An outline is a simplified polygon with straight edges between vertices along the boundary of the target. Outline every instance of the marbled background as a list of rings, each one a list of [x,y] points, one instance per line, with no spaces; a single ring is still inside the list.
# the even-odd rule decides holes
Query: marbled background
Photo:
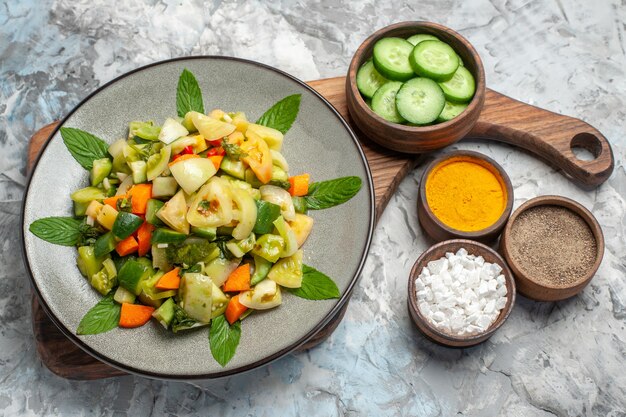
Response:
[[[438,0],[407,2],[359,1],[197,1],[12,0],[0,2],[0,243],[0,414],[33,416],[282,415],[550,416],[626,416],[626,258],[625,251],[626,173],[624,166],[626,118],[626,0],[511,0]],[[474,349],[448,350],[426,341],[411,323],[406,310],[406,277],[414,260],[429,244],[418,227],[415,208],[420,167],[405,179],[379,222],[365,271],[342,324],[327,342],[305,353],[291,355],[259,370],[221,381],[185,383],[160,382],[131,376],[93,382],[72,382],[53,375],[38,360],[30,325],[30,290],[19,248],[19,211],[25,182],[26,140],[38,128],[64,115],[92,90],[116,76],[144,64],[168,58],[196,54],[234,55],[271,64],[304,80],[343,75],[353,52],[364,38],[376,29],[399,20],[433,20],[458,30],[472,42],[483,58],[489,87],[527,102],[584,119],[601,130],[613,143],[617,164],[611,179],[591,193],[579,189],[548,165],[514,148],[492,143],[464,142],[457,147],[480,150],[500,162],[509,173],[515,189],[516,206],[535,195],[554,193],[574,198],[593,211],[604,228],[607,246],[603,264],[594,280],[578,297],[560,303],[535,303],[520,297],[508,322],[490,341]]]

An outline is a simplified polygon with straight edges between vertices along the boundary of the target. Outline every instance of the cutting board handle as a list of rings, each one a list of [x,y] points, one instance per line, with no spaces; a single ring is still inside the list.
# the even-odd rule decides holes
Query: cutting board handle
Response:
[[[467,137],[481,138],[499,141],[521,147],[540,156],[550,163],[560,168],[576,183],[584,188],[595,188],[609,178],[614,168],[614,159],[611,147],[606,138],[595,128],[579,119],[561,115],[529,105],[488,89],[485,100],[485,104],[478,120]],[[596,158],[587,161],[576,158],[572,148],[584,148]]]

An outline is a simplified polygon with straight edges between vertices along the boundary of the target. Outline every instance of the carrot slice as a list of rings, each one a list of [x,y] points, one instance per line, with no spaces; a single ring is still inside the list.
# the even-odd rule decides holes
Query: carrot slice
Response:
[[[239,291],[245,291],[250,289],[250,264],[247,263],[240,266],[231,273],[228,277],[226,281],[223,286],[224,291],[228,292]]]
[[[179,274],[180,268],[176,267],[176,268],[168,272],[161,277],[156,284],[154,288],[161,290],[174,290],[179,288],[181,279]]]
[[[186,160],[195,158],[199,158],[199,156],[195,154],[182,154],[184,155],[179,155],[176,159],[169,163],[168,164],[170,167],[176,163]]]
[[[309,174],[302,174],[295,176],[289,177],[289,181],[291,185],[288,191],[293,196],[305,196],[308,194],[309,182],[310,178]]]
[[[225,316],[227,320],[231,325],[240,318],[240,317],[248,308],[239,302],[239,294],[230,299],[229,304],[228,304],[225,312]]]
[[[132,235],[127,238],[119,242],[116,246],[115,250],[120,256],[124,256],[128,255],[137,251],[139,246],[137,241]]]
[[[138,304],[122,303],[119,324],[120,327],[127,328],[133,328],[142,326],[149,321],[151,316],[155,309],[152,307]]]
[[[117,211],[117,201],[121,199],[126,198],[126,195],[117,195],[119,196],[115,196],[107,198],[103,200],[104,204],[106,204],[116,209]]]
[[[214,167],[215,165],[216,170],[219,169],[219,168],[224,157],[223,155],[215,155],[211,156],[208,156],[208,160],[209,158],[213,163]]]
[[[143,256],[147,254],[151,249],[151,241],[152,233],[155,228],[152,224],[144,221],[137,231],[138,253],[139,256]]]
[[[130,189],[128,193],[131,198],[131,210],[133,214],[145,214],[148,200],[152,197],[152,184],[137,184]]]

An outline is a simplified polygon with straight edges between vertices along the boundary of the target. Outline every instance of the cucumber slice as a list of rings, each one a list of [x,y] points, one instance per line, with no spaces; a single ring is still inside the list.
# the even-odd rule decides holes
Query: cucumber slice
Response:
[[[104,158],[102,159],[94,160],[90,176],[92,186],[96,186],[100,184],[111,172],[112,166],[112,161],[108,158]]]
[[[146,212],[145,217],[147,222],[155,226],[159,227],[164,226],[164,223],[158,218],[157,214],[160,209],[164,206],[164,202],[154,199],[149,199],[146,206]]]
[[[374,46],[373,53],[373,63],[376,70],[387,79],[399,81],[405,81],[413,77],[413,70],[409,62],[409,56],[413,49],[413,45],[408,42],[404,39],[392,37],[379,39]]]
[[[112,234],[121,239],[125,239],[134,233],[143,223],[143,219],[136,215],[128,212],[121,211],[117,215],[113,224],[112,229]]]
[[[466,109],[468,105],[463,103],[464,104],[449,103],[451,102],[446,101],[444,108],[441,113],[437,119],[438,122],[443,122],[451,120],[456,117]]]
[[[361,66],[357,73],[356,79],[357,87],[363,96],[371,98],[379,87],[389,81],[381,75],[375,68],[373,62],[370,60]]]
[[[424,124],[432,122],[439,116],[445,105],[445,98],[443,92],[437,83],[431,79],[423,78],[415,78],[402,85],[395,98],[396,106],[399,113],[403,118],[412,123],[419,124]]]
[[[464,67],[460,66],[449,81],[438,83],[442,89],[447,100],[453,103],[464,103],[470,101],[475,92],[475,80],[469,70]]]
[[[423,41],[428,40],[434,40],[438,41],[440,40],[436,37],[432,35],[428,34],[417,34],[412,36],[407,39],[408,42],[415,46],[416,45]]]
[[[403,84],[397,81],[389,82],[385,84],[377,90],[372,99],[372,110],[377,114],[386,120],[391,122],[400,123],[404,121],[404,119],[398,112],[396,108],[396,95]]]
[[[106,255],[114,250],[117,243],[116,239],[112,232],[107,232],[96,239],[94,246],[94,255],[97,257],[102,257]]]
[[[430,78],[436,81],[445,81],[449,79],[453,76],[459,65],[459,61],[456,52],[448,45],[440,41],[426,40],[416,45],[409,57],[410,64],[416,74]]]
[[[147,180],[152,181],[164,172],[168,168],[168,164],[171,156],[171,149],[169,146],[165,146],[160,150],[158,154],[153,154],[148,158],[146,168]]]
[[[170,229],[162,228],[158,228],[153,231],[151,239],[151,244],[168,243],[180,243],[187,239],[187,235]]]

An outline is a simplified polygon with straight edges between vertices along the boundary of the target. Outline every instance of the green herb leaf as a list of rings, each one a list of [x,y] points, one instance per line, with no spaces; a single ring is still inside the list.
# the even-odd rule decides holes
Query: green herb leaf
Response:
[[[247,156],[247,153],[242,150],[241,147],[236,144],[232,144],[228,142],[226,137],[222,139],[222,146],[228,157],[235,160],[238,160]]]
[[[89,133],[79,129],[66,127],[62,127],[60,130],[63,140],[68,150],[80,165],[87,170],[91,170],[93,166],[93,161],[98,159],[109,158],[107,143],[101,139]]]
[[[174,316],[171,322],[171,328],[174,333],[177,333],[178,331],[185,330],[198,326],[199,322],[193,319],[191,319],[181,307],[177,305],[174,305]]]
[[[317,182],[310,185],[308,194],[304,197],[308,208],[314,210],[329,208],[346,202],[358,193],[362,185],[361,178],[354,176],[349,176],[321,182]]]
[[[232,325],[229,324],[224,315],[220,315],[212,320],[209,336],[210,348],[213,356],[218,363],[223,367],[231,360],[235,353],[241,336],[241,324],[239,320]]]
[[[82,222],[79,220],[69,217],[47,217],[35,221],[30,225],[29,230],[36,236],[50,243],[66,246],[74,246],[79,242],[82,236],[81,226]]]
[[[113,293],[111,293],[105,297],[86,313],[79,324],[76,333],[79,335],[89,335],[103,333],[118,327],[120,316],[121,306],[113,300]]]
[[[184,69],[179,78],[176,98],[177,112],[179,117],[183,117],[190,111],[196,111],[200,113],[204,113],[203,100],[201,90],[195,77],[189,70]]]
[[[332,279],[326,275],[307,265],[303,265],[303,278],[301,287],[292,289],[285,288],[295,295],[299,297],[311,300],[319,300],[339,298],[340,294],[338,287]]]
[[[294,94],[286,97],[276,103],[259,118],[256,123],[262,125],[275,129],[284,134],[290,129],[298,114],[301,100],[301,94]]]

